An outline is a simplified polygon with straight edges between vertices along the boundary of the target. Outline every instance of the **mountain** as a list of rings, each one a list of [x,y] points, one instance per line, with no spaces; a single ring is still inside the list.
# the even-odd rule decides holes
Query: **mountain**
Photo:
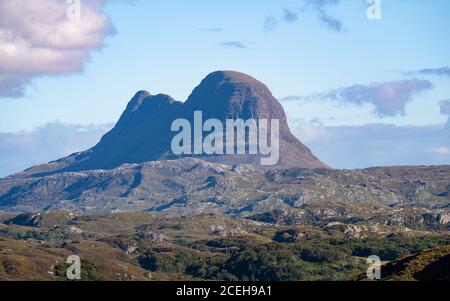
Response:
[[[102,213],[139,211],[158,212],[171,216],[211,213],[247,218],[260,222],[290,225],[310,225],[340,227],[352,235],[361,236],[368,231],[382,227],[401,227],[401,231],[416,230],[447,231],[450,226],[450,183],[450,166],[384,167],[361,170],[334,170],[321,163],[290,131],[283,109],[264,84],[245,74],[229,71],[213,72],[205,78],[183,104],[166,95],[154,95],[142,90],[133,97],[114,128],[93,148],[47,164],[31,168],[19,174],[0,180],[0,211],[15,212],[31,212],[69,210],[81,213]],[[277,166],[261,168],[259,155],[218,155],[178,156],[171,152],[171,141],[175,134],[171,129],[172,120],[181,118],[193,122],[195,111],[201,111],[204,119],[214,118],[220,121],[239,118],[279,119],[280,159]]]
[[[174,154],[171,149],[171,142],[176,133],[171,131],[171,125],[174,120],[181,118],[188,120],[194,125],[194,111],[201,111],[204,119],[217,119],[223,122],[227,119],[278,119],[280,124],[280,159],[277,166],[293,166],[307,168],[327,167],[318,159],[291,133],[284,110],[265,85],[252,77],[242,73],[231,71],[218,71],[209,74],[194,90],[185,103],[176,101],[170,96],[161,94],[153,95],[146,91],[139,91],[131,100],[114,128],[102,137],[101,141],[91,149],[71,155],[54,162],[34,167],[14,177],[43,176],[63,172],[68,172],[103,169],[110,170],[125,164],[141,163],[150,161],[174,159],[182,157]],[[259,165],[261,155],[251,155],[216,155],[212,156],[202,155],[196,156],[211,162],[230,164],[246,164]]]

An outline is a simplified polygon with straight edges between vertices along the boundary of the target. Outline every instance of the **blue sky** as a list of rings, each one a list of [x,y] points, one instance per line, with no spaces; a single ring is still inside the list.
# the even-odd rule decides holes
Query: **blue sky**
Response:
[[[150,1],[105,1],[104,7],[92,7],[99,15],[109,18],[99,29],[103,36],[96,46],[88,43],[82,46],[90,58],[78,61],[80,67],[56,72],[26,73],[27,82],[22,87],[23,97],[0,96],[0,133],[22,135],[21,131],[31,132],[52,122],[76,125],[105,124],[115,122],[136,90],[145,89],[153,94],[166,93],[183,102],[196,85],[209,73],[215,70],[236,70],[250,74],[265,83],[282,103],[288,113],[294,131],[314,149],[314,138],[304,138],[306,126],[319,132],[331,128],[353,126],[363,135],[369,124],[379,124],[418,128],[445,124],[449,116],[441,113],[439,102],[450,98],[450,72],[436,72],[450,66],[450,40],[447,35],[450,24],[450,2],[446,0],[381,0],[381,20],[373,21],[367,19],[365,1],[343,0],[293,1],[255,0],[199,1],[154,0]],[[440,150],[432,160],[424,160],[422,153],[400,164],[419,164],[450,163],[447,132],[440,141],[426,147]],[[336,158],[330,165],[352,168],[383,162],[369,160],[356,164]],[[391,98],[385,100],[385,92],[393,89],[395,97],[401,99],[400,107],[390,107]],[[376,104],[388,105],[389,114],[379,114]],[[13,31],[20,26],[0,22],[0,34],[3,27]],[[2,60],[0,60],[0,80],[2,73]],[[424,68],[435,72],[423,72]]]

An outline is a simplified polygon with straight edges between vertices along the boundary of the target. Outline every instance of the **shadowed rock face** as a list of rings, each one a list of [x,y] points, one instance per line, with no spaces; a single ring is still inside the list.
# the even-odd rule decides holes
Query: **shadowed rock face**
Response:
[[[178,118],[183,118],[193,121],[194,111],[202,111],[204,120],[211,118],[222,120],[229,119],[280,119],[280,157],[279,166],[293,166],[307,168],[327,167],[315,157],[308,148],[301,143],[290,131],[285,113],[282,107],[264,84],[246,74],[230,71],[218,71],[210,74],[194,90],[185,103],[178,102],[169,96],[161,94],[153,96],[146,91],[139,91],[131,100],[114,128],[102,137],[101,141],[90,150],[72,155],[54,162],[29,169],[19,176],[38,176],[63,172],[102,169],[112,169],[126,163],[141,163],[149,161],[172,159],[180,158],[172,153],[170,145],[173,137],[176,133],[171,132],[170,128],[173,121]],[[260,155],[222,155],[220,156],[199,156],[208,161],[229,164],[260,164]]]
[[[193,111],[202,111],[204,120],[212,118],[221,120],[232,119],[240,119],[247,120],[252,118],[257,119],[278,119],[280,122],[280,157],[279,166],[293,166],[307,168],[327,167],[315,157],[308,148],[299,141],[291,132],[289,128],[284,110],[280,103],[274,98],[270,91],[265,85],[254,78],[242,73],[231,71],[219,71],[212,73],[205,78],[198,87],[196,87],[183,106],[183,117],[192,121]],[[202,158],[208,161],[213,162],[231,164],[249,164],[260,165],[260,155],[226,155]]]

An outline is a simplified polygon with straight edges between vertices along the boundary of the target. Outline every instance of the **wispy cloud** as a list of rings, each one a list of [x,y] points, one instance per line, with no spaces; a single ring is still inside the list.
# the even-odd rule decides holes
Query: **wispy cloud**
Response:
[[[449,155],[450,153],[450,148],[446,147],[436,147],[434,148],[430,148],[429,151],[433,153],[444,155]]]
[[[337,32],[341,32],[343,30],[343,26],[342,22],[338,19],[328,14],[324,11],[319,9],[318,14],[320,21],[324,24],[330,29]]]
[[[406,75],[429,75],[433,76],[450,77],[450,67],[442,67],[438,68],[424,68],[424,69],[409,71],[403,73]]]
[[[298,96],[294,95],[283,98],[282,101],[300,101],[323,100],[360,105],[369,103],[375,106],[375,113],[381,117],[392,116],[399,114],[404,114],[406,105],[412,101],[413,97],[421,92],[434,88],[432,84],[429,80],[409,79],[408,80],[394,81],[375,83],[368,85],[355,85],[336,89],[323,93],[306,96]]]
[[[311,9],[315,13],[316,13],[320,21],[326,26],[330,29],[337,32],[341,32],[343,28],[342,22],[337,18],[326,12],[329,7],[338,5],[342,0],[307,0],[306,7]]]
[[[109,124],[93,126],[70,125],[54,122],[38,128],[31,132],[11,133],[0,133],[0,177],[6,176],[23,170],[31,166],[48,162],[55,159],[63,157],[75,152],[85,150],[95,145],[99,140],[103,134],[111,128],[114,124]]]
[[[440,104],[440,110],[441,114],[449,116],[448,117],[448,119],[446,127],[450,132],[450,99],[446,100],[444,100],[440,101],[439,106]]]
[[[349,126],[327,127],[319,123],[313,124],[300,121],[295,121],[292,127],[297,137],[307,144],[316,155],[329,165],[336,168],[363,168],[375,166],[400,165],[431,165],[448,164],[450,157],[450,147],[449,130],[445,129],[444,125],[422,126],[399,126],[384,124],[372,124],[357,126]]]
[[[266,31],[270,31],[274,30],[277,26],[279,22],[278,21],[275,17],[271,16],[272,17],[267,17],[264,22],[264,30]]]
[[[298,20],[298,13],[295,12],[285,8],[283,16],[284,21],[289,22],[287,23],[292,23]]]
[[[440,108],[441,114],[446,115],[450,115],[450,99],[446,100],[444,100],[440,101]]]
[[[23,97],[24,90],[33,78],[41,76],[52,76],[77,72],[83,70],[83,65],[89,58],[91,51],[102,47],[105,37],[114,33],[110,20],[101,9],[107,0],[87,0],[81,2],[80,19],[76,20],[69,18],[70,5],[66,1],[50,0],[9,0],[0,2],[0,97]]]
[[[311,95],[307,96],[295,95],[291,95],[284,97],[280,99],[279,100],[283,102],[287,102],[304,101],[312,99],[314,97]],[[319,94],[313,94],[316,95],[321,95]]]
[[[320,22],[328,28],[335,32],[342,32],[344,27],[342,21],[328,12],[329,8],[337,5],[341,3],[341,0],[304,0],[300,2],[300,6],[297,10],[285,8],[282,15],[281,20],[288,23],[293,23],[299,20],[299,15],[309,13],[315,14]],[[264,25],[266,31],[274,30],[280,22],[278,18],[272,16],[267,18],[266,19]]]
[[[248,43],[245,41],[229,41],[227,42],[221,43],[220,45],[226,48],[242,49],[246,49],[248,47]]]
[[[210,28],[203,28],[199,29],[202,31],[209,32],[222,32],[226,29],[223,27],[214,27]]]

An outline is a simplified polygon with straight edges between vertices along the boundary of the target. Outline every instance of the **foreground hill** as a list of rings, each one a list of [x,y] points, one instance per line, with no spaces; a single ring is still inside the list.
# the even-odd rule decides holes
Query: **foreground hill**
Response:
[[[409,281],[413,280],[420,281],[450,281],[450,245],[445,246],[423,251],[419,253],[400,259],[385,265],[382,269],[382,277],[386,280],[396,280]]]

